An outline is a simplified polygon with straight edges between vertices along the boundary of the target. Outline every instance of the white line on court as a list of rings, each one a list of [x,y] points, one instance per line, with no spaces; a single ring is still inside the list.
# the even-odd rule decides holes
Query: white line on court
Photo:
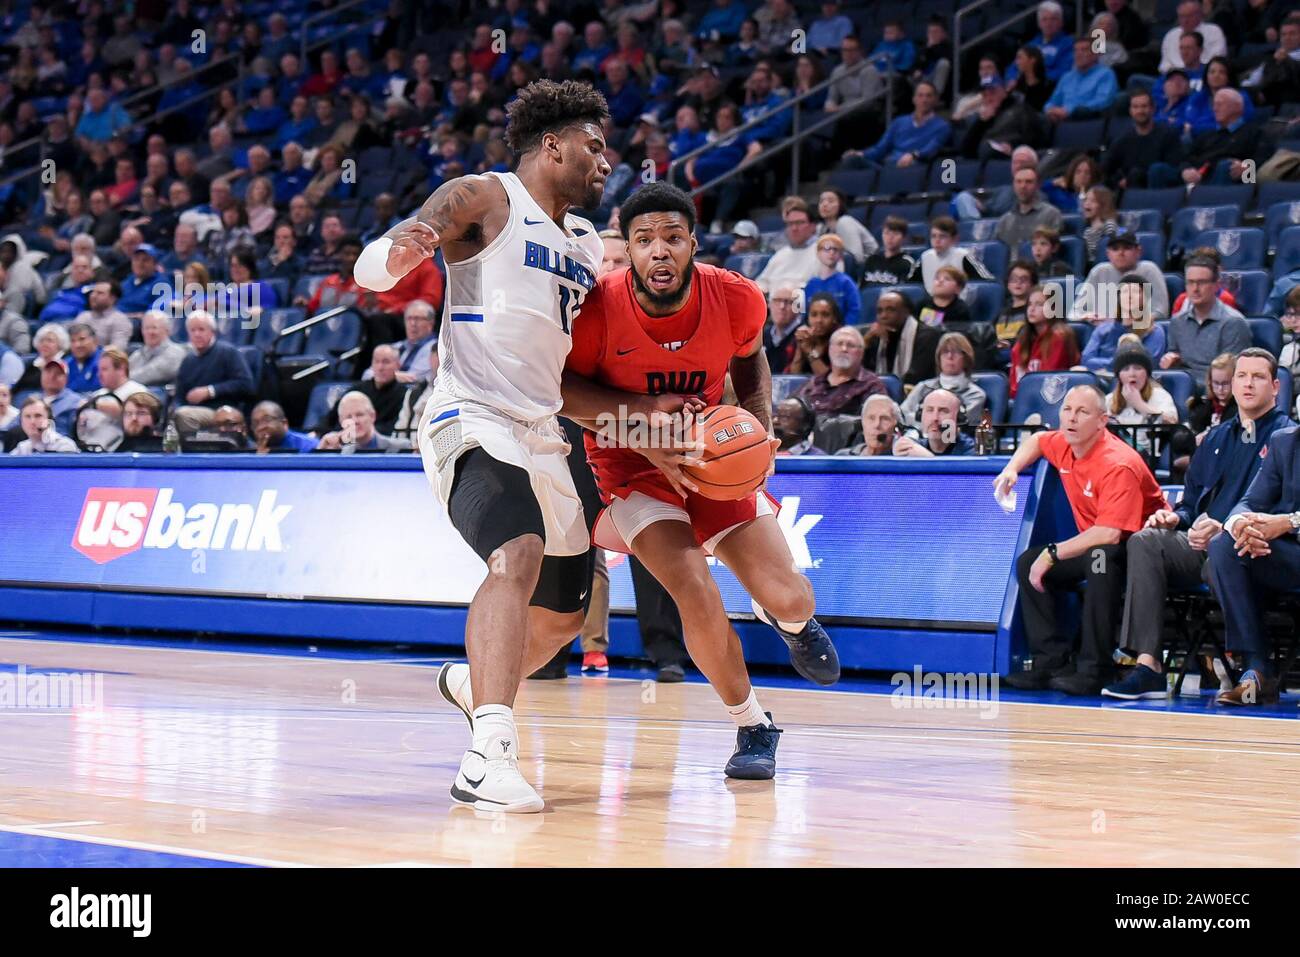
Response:
[[[50,825],[39,825],[17,826],[0,824],[0,831],[32,836],[61,838],[74,842],[116,847],[228,862],[270,867],[289,867],[302,868],[312,866],[302,863],[230,854],[225,852],[196,849],[84,834],[63,835],[49,831]]]
[[[259,658],[283,659],[299,662],[308,661],[313,663],[378,665],[399,664],[392,660],[366,660],[244,651],[227,649],[184,648],[177,647],[127,644],[106,645],[98,642],[79,642],[60,639],[16,638],[12,640],[26,641],[43,645],[61,645],[91,648],[124,648],[134,651],[165,651],[179,653],[221,654]],[[1024,707],[1084,710],[1093,713],[1138,713],[1174,718],[1220,719],[1238,717],[1253,721],[1296,721],[1297,718],[1268,715],[1227,714],[1219,712],[1170,712],[1122,707],[1101,707],[1066,703],[999,700],[999,707],[1014,708]],[[889,697],[893,692],[886,690],[843,690],[828,688],[794,687],[761,684],[761,675],[754,685],[768,691],[805,694]],[[646,678],[603,677],[602,681],[642,684],[653,679],[648,673]],[[463,661],[463,655],[414,661]]]

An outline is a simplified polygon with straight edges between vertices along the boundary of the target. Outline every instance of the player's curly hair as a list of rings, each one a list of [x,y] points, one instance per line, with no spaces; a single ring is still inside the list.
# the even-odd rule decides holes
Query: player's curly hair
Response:
[[[599,126],[610,116],[608,105],[604,96],[587,83],[568,80],[559,83],[549,80],[538,80],[521,89],[516,98],[506,108],[507,115],[506,144],[519,156],[536,149],[547,132],[558,133],[576,124],[589,123]]]
[[[649,213],[669,213],[676,212],[682,214],[690,231],[694,232],[696,217],[696,209],[689,195],[679,188],[663,181],[657,181],[636,189],[620,208],[619,218],[621,231],[624,239],[628,239],[632,222],[636,217]]]

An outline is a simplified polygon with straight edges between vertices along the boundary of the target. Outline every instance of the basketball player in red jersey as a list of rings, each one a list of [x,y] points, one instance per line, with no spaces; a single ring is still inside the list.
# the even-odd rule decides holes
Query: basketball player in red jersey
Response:
[[[774,776],[778,730],[758,702],[748,676],[739,638],[728,620],[719,590],[705,560],[710,553],[723,562],[750,593],[756,614],[775,628],[790,648],[792,664],[806,678],[824,686],[839,679],[839,661],[830,639],[815,618],[812,584],[797,569],[774,514],[773,501],[763,490],[735,502],[703,498],[680,468],[687,456],[680,451],[620,447],[610,440],[614,417],[631,424],[618,410],[639,407],[631,399],[671,393],[696,396],[709,406],[720,404],[729,372],[740,404],[771,430],[771,382],[761,338],[768,307],[755,283],[734,272],[694,262],[694,206],[684,191],[660,182],[638,189],[622,208],[621,222],[632,265],[602,276],[586,298],[565,368],[563,413],[584,425],[588,456],[606,505],[593,532],[596,545],[634,554],[668,590],[680,610],[687,650],[722,699],[738,728],[737,749],[725,769],[728,777],[765,779]]]

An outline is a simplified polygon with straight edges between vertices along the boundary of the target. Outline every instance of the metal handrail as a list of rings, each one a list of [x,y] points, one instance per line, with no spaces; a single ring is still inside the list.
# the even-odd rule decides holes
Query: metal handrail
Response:
[[[827,115],[810,127],[800,129],[800,108],[802,103],[845,77],[857,75],[868,67],[875,67],[865,58],[862,62],[839,76],[829,77],[810,89],[789,98],[729,132],[728,139],[762,124],[772,117],[787,110],[793,110],[792,135],[764,149],[753,157],[747,157],[734,168],[689,192],[693,197],[805,139],[810,134],[843,118],[839,111]],[[892,119],[894,78],[897,74],[892,70],[884,75],[885,85],[882,91],[851,105],[854,110],[885,96],[886,101],[886,126]],[[702,145],[670,161],[668,175],[671,183],[673,173],[688,161],[715,148],[718,143],[713,142]],[[791,192],[797,192],[799,168],[799,152],[796,148],[791,169],[792,185]],[[850,104],[844,104],[845,111],[849,110]]]
[[[1037,4],[1033,4],[963,43],[961,39],[961,21],[963,17],[973,13],[992,2],[994,0],[973,0],[955,12],[953,20],[953,91],[952,102],[955,107],[960,95],[961,69],[960,71],[962,50],[1003,32],[1007,27],[1028,17],[1037,15]],[[1082,0],[1075,0],[1076,22],[1075,38],[1082,34],[1084,21],[1084,5]]]

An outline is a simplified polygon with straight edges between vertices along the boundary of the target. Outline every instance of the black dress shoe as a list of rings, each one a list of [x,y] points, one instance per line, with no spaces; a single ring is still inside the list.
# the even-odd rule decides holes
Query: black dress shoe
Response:
[[[1000,680],[1004,683],[1015,690],[1043,690],[1047,688],[1052,675],[1044,670],[1015,671]]]
[[[1047,685],[1052,689],[1074,696],[1099,696],[1103,687],[1107,682],[1099,677],[1088,673],[1073,673],[1052,677]]]
[[[676,663],[670,663],[659,667],[657,672],[656,681],[662,683],[676,683],[683,682],[685,678],[685,671],[683,665]]]
[[[553,680],[567,678],[568,674],[567,669],[570,653],[567,645],[549,662],[528,676],[528,680]]]

